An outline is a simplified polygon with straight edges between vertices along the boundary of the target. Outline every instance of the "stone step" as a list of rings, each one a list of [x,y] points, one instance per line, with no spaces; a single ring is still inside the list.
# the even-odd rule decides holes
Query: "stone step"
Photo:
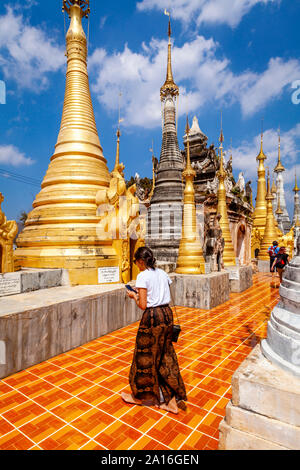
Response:
[[[235,429],[230,426],[223,420],[220,425],[219,450],[289,450],[289,449],[280,445],[271,442],[246,432]]]
[[[299,450],[300,448],[300,427],[287,424],[282,422],[232,405],[232,402],[229,402],[226,408],[226,424],[237,430],[252,434],[262,439],[269,441],[273,444],[276,444],[290,449]]]
[[[261,351],[261,346],[258,344],[232,376],[232,401],[233,405],[283,422],[295,426],[300,426],[300,385],[299,378],[282,369],[265,358]]]

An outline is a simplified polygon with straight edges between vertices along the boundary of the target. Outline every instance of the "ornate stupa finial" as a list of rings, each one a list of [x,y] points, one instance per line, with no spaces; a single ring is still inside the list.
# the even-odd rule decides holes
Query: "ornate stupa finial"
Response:
[[[65,12],[65,10],[68,14],[70,18],[71,16],[71,7],[76,5],[77,6],[81,8],[82,13],[82,17],[86,17],[87,18],[89,16],[90,12],[89,0],[63,0],[63,2],[62,11]]]
[[[164,12],[169,18],[168,34],[169,38],[168,47],[168,54],[167,69],[166,80],[160,91],[161,100],[165,100],[163,99],[169,94],[174,97],[179,95],[179,89],[177,85],[175,84],[172,71],[171,48],[172,48],[171,41],[171,22],[170,13],[165,10]]]
[[[193,173],[193,177],[195,177],[196,173],[193,169],[191,165],[190,154],[190,144],[189,140],[190,128],[189,123],[188,116],[187,114],[186,127],[187,146],[187,156],[186,167],[184,171],[185,172],[191,172]],[[184,174],[183,175],[184,177]]]
[[[278,173],[281,172],[285,171],[285,169],[282,164],[281,161],[281,151],[280,134],[280,127],[278,130],[278,161],[276,167],[275,166],[274,172]]]
[[[220,144],[219,150],[220,148],[220,161],[219,176],[222,176],[225,180],[226,174],[226,173],[224,169],[223,156],[223,146],[224,138],[222,124],[222,110],[221,113],[221,128],[219,140]]]
[[[258,259],[264,261],[269,259],[268,249],[270,245],[272,245],[273,240],[276,240],[278,233],[278,227],[277,229],[273,211],[272,203],[273,197],[271,192],[270,183],[270,173],[268,168],[267,187],[267,193],[266,197],[267,205],[267,209],[266,224],[264,233],[262,241],[260,248]]]
[[[123,120],[121,117],[121,99],[122,93],[119,93],[119,107],[118,126],[117,132],[116,134],[117,138],[117,142],[116,157],[114,171],[119,171],[120,167],[120,139],[121,133],[120,128],[120,124]],[[122,167],[121,172],[124,168],[124,165],[122,164],[121,164],[123,168]]]
[[[117,171],[120,164],[120,139],[121,133],[119,128],[118,127],[116,135],[117,137],[117,142],[116,157],[114,171]]]
[[[267,195],[266,184],[266,173],[265,169],[264,162],[267,158],[263,150],[263,120],[262,118],[261,140],[260,151],[256,159],[259,163],[258,168],[258,173],[257,190],[255,210],[253,216],[253,230],[258,229],[261,237],[263,237],[265,229],[266,222],[267,208],[266,193]]]
[[[261,137],[261,141],[260,152],[257,157],[257,160],[263,165],[264,160],[268,159],[267,158],[263,151],[263,120],[262,118],[262,122]]]
[[[234,247],[233,248],[232,238],[230,230],[229,223],[227,208],[227,201],[225,184],[226,172],[223,165],[223,146],[224,138],[222,126],[222,112],[221,114],[221,129],[219,141],[220,141],[220,167],[217,176],[219,180],[219,185],[217,195],[218,200],[217,213],[221,215],[221,218],[219,223],[222,230],[222,235],[224,239],[225,243],[223,255],[224,266],[236,266]]]
[[[197,224],[195,200],[195,191],[193,181],[196,174],[195,170],[192,168],[190,159],[189,136],[190,129],[187,115],[186,132],[187,156],[186,167],[182,174],[185,180],[182,227],[182,236],[180,242],[176,270],[175,272],[181,274],[204,274],[205,270],[205,262],[197,228]]]
[[[295,170],[295,187],[293,188],[293,192],[295,192],[295,194],[300,191],[297,184],[297,177],[296,168]]]

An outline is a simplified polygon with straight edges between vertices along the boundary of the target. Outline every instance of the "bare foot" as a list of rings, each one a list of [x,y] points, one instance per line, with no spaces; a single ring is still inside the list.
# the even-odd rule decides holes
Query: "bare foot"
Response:
[[[122,392],[121,395],[122,399],[126,402],[132,404],[140,405],[142,404],[141,400],[139,400],[135,399],[132,395],[124,392]]]
[[[175,397],[173,397],[169,402],[168,404],[163,403],[158,407],[161,409],[166,411],[171,412],[175,414],[178,414],[178,408],[177,406]]]

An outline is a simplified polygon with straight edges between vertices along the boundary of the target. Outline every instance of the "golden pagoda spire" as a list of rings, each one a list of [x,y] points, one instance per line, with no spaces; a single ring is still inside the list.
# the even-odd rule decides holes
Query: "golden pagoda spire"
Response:
[[[195,170],[192,168],[190,158],[189,135],[190,128],[189,127],[188,116],[187,118],[186,130],[187,142],[187,156],[186,167],[183,173],[183,177],[185,178],[184,203],[183,210],[182,235],[179,247],[179,252],[177,262],[176,273],[183,274],[205,274],[205,262],[198,232],[197,233],[195,198],[195,191],[193,181],[196,174]]]
[[[178,96],[179,94],[179,89],[177,85],[175,84],[172,71],[172,67],[171,50],[172,47],[171,42],[171,33],[172,35],[171,26],[171,20],[170,13],[165,10],[164,12],[169,18],[168,34],[169,38],[168,47],[168,52],[167,69],[166,80],[160,91],[161,99],[162,101],[169,94],[172,96]]]
[[[300,191],[297,184],[297,179],[296,168],[295,170],[295,187],[293,188],[293,192],[297,193],[298,192]]]
[[[24,228],[17,241],[16,259],[22,267],[37,268],[60,268],[69,269],[71,284],[98,284],[98,268],[108,266],[118,266],[119,260],[110,240],[102,240],[98,233],[98,225],[101,218],[97,216],[96,195],[100,189],[105,191],[109,186],[110,176],[99,140],[90,93],[87,66],[87,40],[82,25],[82,19],[90,15],[89,0],[63,0],[63,11],[67,12],[70,18],[70,24],[66,37],[66,48],[67,64],[65,96],[61,124],[55,150],[42,184],[42,189],[36,197]]]
[[[223,255],[223,261],[225,267],[232,266],[236,266],[235,256],[229,224],[228,214],[227,212],[226,191],[225,184],[226,172],[223,165],[223,146],[224,138],[222,126],[222,114],[221,117],[221,121],[220,146],[220,166],[219,170],[217,174],[219,181],[219,186],[217,194],[218,202],[217,210],[217,214],[221,214],[220,225],[222,231],[222,235],[224,239],[225,243]]]
[[[256,159],[259,163],[258,168],[258,175],[257,190],[256,203],[255,210],[253,216],[253,229],[258,229],[261,236],[263,236],[265,228],[266,222],[267,209],[266,192],[266,183],[264,161],[267,158],[263,150],[263,129],[261,135],[261,142],[260,151]]]
[[[276,166],[274,170],[274,172],[278,173],[281,172],[285,171],[285,169],[282,164],[281,161],[281,150],[280,133],[280,127],[278,130],[278,161]]]
[[[260,248],[258,259],[261,260],[269,260],[268,248],[271,246],[273,241],[277,238],[278,234],[278,230],[276,226],[273,212],[272,203],[273,197],[271,193],[270,186],[270,174],[268,169],[267,189],[267,193],[266,197],[267,203],[267,210],[266,225],[264,234],[262,242]]]
[[[260,152],[257,157],[257,161],[262,162],[267,159],[266,155],[264,154],[263,147],[263,129],[261,132],[261,141]]]
[[[117,137],[117,144],[116,155],[115,166],[113,171],[115,172],[116,171],[118,172],[120,164],[120,138],[121,134],[120,129],[120,123],[124,120],[122,119],[121,118],[121,99],[122,93],[119,93],[119,108],[118,123],[118,127],[116,135]]]
[[[116,135],[117,137],[116,155],[116,156],[114,169],[112,173],[117,172],[119,172],[120,164],[120,139],[121,133],[119,128],[118,127]]]

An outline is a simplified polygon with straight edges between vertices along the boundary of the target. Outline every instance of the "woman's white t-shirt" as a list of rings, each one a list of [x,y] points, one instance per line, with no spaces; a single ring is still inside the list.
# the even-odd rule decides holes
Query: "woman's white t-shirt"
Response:
[[[147,289],[147,308],[152,307],[168,304],[170,303],[170,289],[169,287],[172,282],[168,275],[162,270],[158,268],[154,269],[156,270],[148,269],[138,274],[136,282],[136,288],[143,288]]]

